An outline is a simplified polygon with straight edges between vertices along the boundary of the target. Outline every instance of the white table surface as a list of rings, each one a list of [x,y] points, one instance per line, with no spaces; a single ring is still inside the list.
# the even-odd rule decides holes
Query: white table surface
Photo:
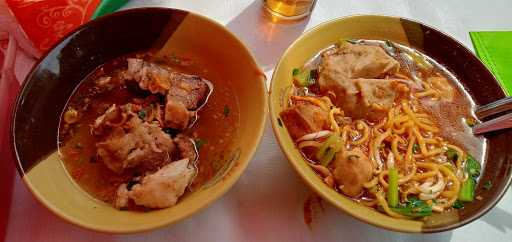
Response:
[[[142,234],[128,235],[111,235],[92,232],[67,223],[52,214],[35,201],[17,175],[15,179],[6,242],[29,241],[163,241],[324,241],[512,241],[512,192],[508,191],[498,205],[483,217],[459,229],[442,233],[422,235],[391,232],[365,224],[339,211],[324,201],[324,212],[316,205],[311,229],[303,221],[303,203],[312,193],[289,165],[276,143],[270,124],[268,122],[258,150],[244,174],[226,195],[201,212],[175,225]],[[156,1],[132,0],[125,8],[144,6],[159,6],[185,9],[210,17],[225,25],[245,42],[253,52],[269,81],[279,57],[289,44],[306,30],[326,20],[354,14],[380,14],[402,16],[421,21],[452,35],[466,46],[472,49],[468,32],[482,30],[512,30],[512,0],[319,0],[310,18],[291,24],[273,24],[261,18],[261,0],[184,0]]]

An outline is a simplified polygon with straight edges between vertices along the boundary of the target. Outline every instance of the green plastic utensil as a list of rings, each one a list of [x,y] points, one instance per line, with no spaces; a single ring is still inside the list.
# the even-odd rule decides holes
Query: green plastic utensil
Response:
[[[114,12],[119,9],[126,4],[129,0],[102,0],[93,14],[91,18],[91,19],[95,19],[104,15]]]

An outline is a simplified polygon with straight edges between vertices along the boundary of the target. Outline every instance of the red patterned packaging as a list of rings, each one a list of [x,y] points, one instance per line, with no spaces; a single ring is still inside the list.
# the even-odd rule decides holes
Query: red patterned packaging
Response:
[[[44,53],[69,32],[89,20],[100,1],[101,0],[6,0],[7,4],[30,40],[33,42],[34,46]]]

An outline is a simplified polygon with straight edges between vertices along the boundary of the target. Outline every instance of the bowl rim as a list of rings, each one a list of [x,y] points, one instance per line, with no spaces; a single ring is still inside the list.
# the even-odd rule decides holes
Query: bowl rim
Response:
[[[359,220],[376,227],[384,228],[393,231],[411,233],[437,233],[452,230],[461,227],[478,219],[491,210],[502,198],[507,191],[512,182],[512,174],[507,178],[503,188],[494,199],[484,205],[485,206],[468,219],[444,226],[432,228],[423,228],[419,231],[402,228],[392,224],[383,225],[376,223],[372,220],[337,205],[334,198],[327,194],[327,190],[319,187],[309,180],[297,162],[306,162],[302,159],[298,160],[294,160],[291,153],[283,144],[283,138],[279,131],[279,125],[277,119],[279,116],[272,106],[274,88],[275,84],[279,80],[275,80],[276,71],[281,67],[285,56],[287,56],[298,43],[303,38],[307,35],[312,35],[319,31],[323,28],[346,20],[355,18],[378,17],[383,17],[393,19],[404,20],[412,22],[428,28],[449,39],[461,47],[462,50],[475,58],[482,67],[489,72],[496,82],[504,95],[506,93],[503,87],[499,82],[496,77],[482,62],[479,58],[462,43],[450,35],[430,25],[414,19],[392,15],[376,14],[353,14],[332,19],[321,23],[304,32],[294,41],[290,45],[283,53],[275,66],[272,76],[269,88],[269,115],[271,120],[272,128],[277,140],[280,148],[285,155],[288,161],[306,184],[314,191],[330,203],[339,210],[344,212]],[[343,199],[347,199],[343,195]]]
[[[154,11],[161,11],[171,13],[175,12],[184,13],[199,19],[223,30],[223,32],[233,38],[248,55],[253,63],[258,73],[264,73],[254,55],[245,43],[236,35],[220,23],[215,20],[201,14],[186,10],[166,7],[137,7],[118,11],[89,21],[81,25],[61,38],[58,42],[54,43],[47,51],[43,53],[32,67],[17,91],[16,97],[10,108],[9,127],[9,140],[8,140],[17,170],[24,183],[36,200],[54,214],[73,225],[92,231],[109,234],[130,234],[144,232],[154,230],[177,223],[184,220],[201,211],[219,199],[237,182],[253,158],[258,146],[261,142],[265,127],[268,113],[267,109],[268,105],[266,76],[263,74],[258,77],[260,85],[262,86],[260,95],[263,96],[262,101],[260,116],[255,127],[256,131],[255,145],[247,148],[247,159],[243,160],[238,159],[238,165],[231,168],[238,172],[233,172],[219,182],[225,183],[210,196],[194,208],[184,212],[177,216],[164,219],[150,226],[141,226],[138,228],[130,229],[118,228],[120,229],[105,228],[88,223],[67,214],[49,202],[34,188],[23,170],[15,141],[15,126],[16,114],[19,109],[21,101],[21,97],[27,86],[29,77],[33,74],[35,69],[49,56],[55,48],[74,34],[96,24],[118,16],[139,12],[150,14]]]

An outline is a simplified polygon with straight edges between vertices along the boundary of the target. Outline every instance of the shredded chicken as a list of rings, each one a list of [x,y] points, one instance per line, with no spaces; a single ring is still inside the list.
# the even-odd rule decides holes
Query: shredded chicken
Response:
[[[114,205],[118,208],[126,207],[129,200],[133,200],[138,205],[150,208],[164,208],[172,206],[176,204],[180,196],[183,195],[184,191],[191,181],[195,173],[195,169],[189,165],[189,159],[183,159],[171,163],[163,167],[153,174],[147,175],[141,179],[140,183],[133,185],[129,191],[126,184],[123,184],[118,188],[116,200]]]
[[[170,161],[172,154],[175,149],[174,143],[169,135],[162,131],[160,127],[155,124],[142,121],[136,114],[131,111],[131,105],[120,106],[112,105],[105,114],[97,118],[92,128],[92,133],[99,137],[99,141],[96,145],[97,149],[97,153],[101,160],[106,164],[108,168],[118,173],[122,173],[125,169],[138,166],[143,166],[147,169],[155,169]]]

